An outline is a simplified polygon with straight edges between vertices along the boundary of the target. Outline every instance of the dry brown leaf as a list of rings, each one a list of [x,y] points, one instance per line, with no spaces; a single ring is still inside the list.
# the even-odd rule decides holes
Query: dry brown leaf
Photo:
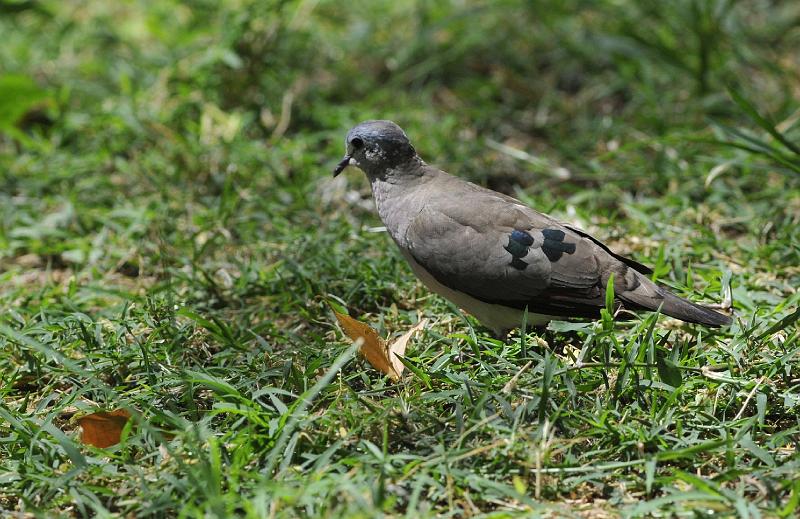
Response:
[[[387,344],[372,327],[340,312],[333,311],[344,333],[354,341],[362,338],[363,342],[359,351],[371,365],[388,376],[394,381],[399,381],[405,367],[396,355],[404,355],[408,340],[427,323],[426,319],[421,320],[411,329],[392,343]]]
[[[389,360],[386,343],[372,327],[353,318],[345,314],[333,311],[344,333],[354,341],[362,338],[363,342],[359,351],[367,360],[372,366],[389,376],[392,380],[396,381],[400,379],[400,374],[394,368]]]
[[[401,374],[405,368],[405,366],[397,356],[405,356],[405,353],[408,342],[418,331],[422,330],[427,323],[427,319],[422,319],[405,333],[390,344],[387,353],[391,363],[396,372]]]
[[[131,415],[126,409],[118,409],[111,412],[98,412],[78,418],[78,422],[82,430],[81,439],[82,443],[102,448],[113,446],[120,442],[121,434],[125,426]]]

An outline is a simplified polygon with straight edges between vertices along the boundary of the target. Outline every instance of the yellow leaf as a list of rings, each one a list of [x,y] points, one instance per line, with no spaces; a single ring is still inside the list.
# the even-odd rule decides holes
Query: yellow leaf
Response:
[[[91,445],[102,448],[113,446],[120,442],[121,434],[125,426],[131,415],[126,409],[118,409],[111,412],[97,412],[82,417],[77,420],[82,430],[81,439],[82,443]]]
[[[359,351],[371,365],[388,376],[394,381],[399,381],[405,367],[396,355],[404,355],[409,339],[426,324],[427,320],[422,320],[410,330],[396,340],[389,344],[384,341],[372,327],[349,316],[338,312],[334,311],[336,318],[345,334],[354,341],[363,340]]]

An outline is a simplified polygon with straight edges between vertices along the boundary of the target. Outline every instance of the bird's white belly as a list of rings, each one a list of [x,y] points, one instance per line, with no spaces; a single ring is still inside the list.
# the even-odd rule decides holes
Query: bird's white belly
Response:
[[[415,259],[400,246],[400,251],[411,267],[416,276],[432,291],[449,300],[464,310],[473,315],[482,323],[501,335],[521,326],[524,312],[518,309],[496,304],[487,303],[472,297],[467,294],[452,289],[440,283],[418,263],[414,260]],[[558,318],[554,316],[529,313],[527,319],[527,325],[532,326],[543,325],[554,319]]]

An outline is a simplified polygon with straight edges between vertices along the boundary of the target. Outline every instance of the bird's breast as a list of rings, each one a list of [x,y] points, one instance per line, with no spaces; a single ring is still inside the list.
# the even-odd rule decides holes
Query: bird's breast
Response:
[[[373,196],[378,214],[391,237],[402,249],[408,247],[406,232],[413,220],[425,206],[427,202],[427,197],[420,193],[414,188],[376,179],[372,183]]]

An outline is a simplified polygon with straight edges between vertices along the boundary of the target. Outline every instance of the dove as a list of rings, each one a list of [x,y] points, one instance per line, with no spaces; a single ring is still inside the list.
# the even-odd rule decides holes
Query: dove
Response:
[[[528,324],[540,327],[553,320],[598,318],[606,303],[606,291],[611,279],[616,307],[629,311],[657,311],[686,322],[715,327],[730,324],[730,317],[682,298],[649,279],[652,270],[638,262],[618,254],[587,232],[532,209],[514,198],[477,185],[443,171],[423,161],[402,129],[390,120],[369,120],[354,126],[345,137],[346,154],[334,171],[335,177],[350,165],[360,168],[369,180],[377,211],[389,234],[416,276],[431,290],[471,314],[500,337],[521,326],[526,311]]]

